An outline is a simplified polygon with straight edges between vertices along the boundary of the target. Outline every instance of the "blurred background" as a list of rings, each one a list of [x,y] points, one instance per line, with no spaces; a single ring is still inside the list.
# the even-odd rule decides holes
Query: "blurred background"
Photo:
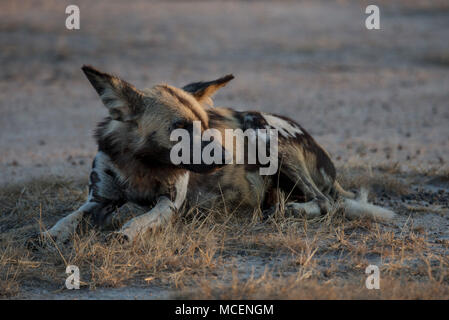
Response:
[[[237,78],[216,95],[215,105],[232,107],[242,110],[254,109],[284,114],[298,121],[330,152],[339,166],[355,164],[373,165],[398,163],[403,169],[448,168],[449,156],[449,1],[375,1],[380,9],[380,30],[366,30],[365,25],[365,8],[372,2],[358,1],[125,1],[112,0],[92,1],[13,1],[1,0],[0,8],[0,183],[15,182],[43,176],[86,178],[96,149],[92,134],[95,125],[107,112],[79,68],[84,64],[90,64],[104,71],[114,73],[141,89],[162,82],[180,86],[192,81],[211,80],[231,72]],[[65,7],[74,3],[80,7],[80,30],[67,30]]]

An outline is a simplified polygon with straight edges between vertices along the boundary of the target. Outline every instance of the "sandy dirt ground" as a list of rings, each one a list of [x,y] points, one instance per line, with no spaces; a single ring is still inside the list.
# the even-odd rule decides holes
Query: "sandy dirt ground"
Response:
[[[447,206],[448,182],[431,184],[419,175],[407,176],[407,172],[447,172],[449,164],[449,5],[443,1],[424,3],[417,1],[381,1],[381,30],[366,30],[364,23],[366,2],[360,1],[191,1],[160,2],[134,1],[76,1],[81,10],[81,30],[65,29],[65,7],[74,1],[0,1],[0,185],[17,184],[40,178],[86,179],[97,148],[91,135],[96,123],[106,115],[106,110],[79,68],[84,64],[90,64],[102,70],[119,75],[141,89],[162,82],[180,86],[192,81],[213,79],[232,72],[236,78],[216,96],[215,104],[244,110],[257,109],[287,115],[301,123],[331,154],[339,168],[349,168],[353,165],[368,168],[395,164],[401,173],[397,178],[412,183],[410,200],[419,201],[419,194],[423,191],[442,196],[440,203]],[[77,298],[148,297],[145,287],[129,294],[127,288],[78,293]],[[428,214],[418,217],[418,224],[432,227],[441,239],[448,237],[448,216]],[[31,288],[23,296],[29,298],[73,298],[72,293],[56,294]],[[402,200],[385,198],[383,204]],[[158,299],[166,294],[159,290]],[[408,219],[405,214],[399,225]]]

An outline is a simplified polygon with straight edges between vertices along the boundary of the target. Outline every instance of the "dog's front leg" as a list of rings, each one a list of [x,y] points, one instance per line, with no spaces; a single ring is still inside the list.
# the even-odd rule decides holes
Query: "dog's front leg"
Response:
[[[116,207],[113,203],[109,204],[92,202],[89,200],[77,210],[73,212],[65,217],[59,220],[53,227],[46,231],[44,231],[40,236],[47,239],[51,238],[55,241],[60,242],[64,242],[69,238],[71,234],[75,232],[77,228],[83,219],[84,218],[88,217],[87,221],[91,221],[89,216],[95,213],[101,212],[102,215],[106,215],[109,213],[113,212]]]
[[[184,202],[186,197],[187,189],[190,174],[186,173],[178,179],[175,186],[176,194],[174,201],[170,200],[168,196],[160,196],[157,201],[156,205],[148,212],[140,216],[134,218],[127,222],[115,236],[124,241],[132,241],[139,235],[150,229],[160,227],[168,223],[176,211],[180,209]]]
[[[61,219],[51,228],[40,233],[35,234],[28,238],[26,244],[30,249],[34,249],[38,247],[44,246],[49,242],[63,243],[69,239],[71,235],[75,232],[83,220],[89,225],[90,217],[93,212],[102,212],[102,214],[111,213],[117,207],[111,203],[110,204],[102,203],[98,203],[87,200],[80,208]]]
[[[105,153],[98,152],[93,162],[89,180],[89,195],[87,200],[80,208],[61,219],[51,228],[28,239],[28,245],[32,247],[38,245],[42,245],[48,240],[58,242],[64,242],[69,239],[71,234],[75,232],[83,219],[87,222],[87,226],[91,224],[100,228],[108,224],[115,209],[125,203],[120,187],[118,183],[109,158]]]
[[[127,222],[116,235],[122,240],[127,241],[131,241],[135,239],[138,235],[145,233],[145,231],[162,226],[168,223],[175,212],[176,208],[173,202],[167,197],[164,196],[159,198],[157,204],[148,212],[144,214],[134,218]]]

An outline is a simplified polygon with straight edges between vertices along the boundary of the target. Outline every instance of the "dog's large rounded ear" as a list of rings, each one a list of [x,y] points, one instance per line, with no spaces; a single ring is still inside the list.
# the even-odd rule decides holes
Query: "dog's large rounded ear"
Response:
[[[90,66],[84,65],[82,69],[88,79],[99,95],[103,103],[108,109],[112,119],[120,121],[131,121],[136,119],[143,108],[143,94],[133,86],[125,81],[120,79],[117,77],[100,71]]]
[[[192,94],[201,104],[213,106],[213,102],[211,98],[214,93],[219,89],[224,86],[235,77],[231,74],[225,76],[215,80],[207,82],[199,82],[191,83],[183,87],[182,89]]]

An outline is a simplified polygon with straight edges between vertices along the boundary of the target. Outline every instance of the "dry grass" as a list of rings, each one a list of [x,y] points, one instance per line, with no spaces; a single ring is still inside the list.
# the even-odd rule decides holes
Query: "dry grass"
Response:
[[[69,243],[64,245],[49,243],[47,247],[36,251],[29,251],[24,244],[27,237],[43,226],[49,226],[82,203],[86,194],[84,181],[74,182],[44,180],[1,189],[0,242],[0,296],[4,298],[22,297],[32,288],[45,288],[49,290],[64,290],[66,266],[71,264],[80,267],[83,290],[93,290],[97,288],[141,285],[173,291],[173,298],[294,299],[379,298],[422,299],[449,298],[449,274],[448,243],[443,240],[439,242],[423,228],[415,226],[413,220],[404,218],[402,223],[380,223],[366,219],[347,221],[340,212],[333,212],[321,219],[306,220],[279,212],[264,222],[258,213],[246,218],[235,213],[211,212],[206,214],[193,209],[162,230],[148,233],[130,245],[104,241],[107,234],[90,231],[81,235],[74,235]],[[356,179],[349,183],[358,188],[362,182],[381,186],[385,192],[404,194],[405,185],[374,175],[367,179],[356,175]],[[370,263],[379,265],[381,272],[381,290],[367,290],[364,285],[365,269]],[[118,226],[127,217],[140,213],[139,209],[129,206],[121,210],[122,219],[117,220]]]

